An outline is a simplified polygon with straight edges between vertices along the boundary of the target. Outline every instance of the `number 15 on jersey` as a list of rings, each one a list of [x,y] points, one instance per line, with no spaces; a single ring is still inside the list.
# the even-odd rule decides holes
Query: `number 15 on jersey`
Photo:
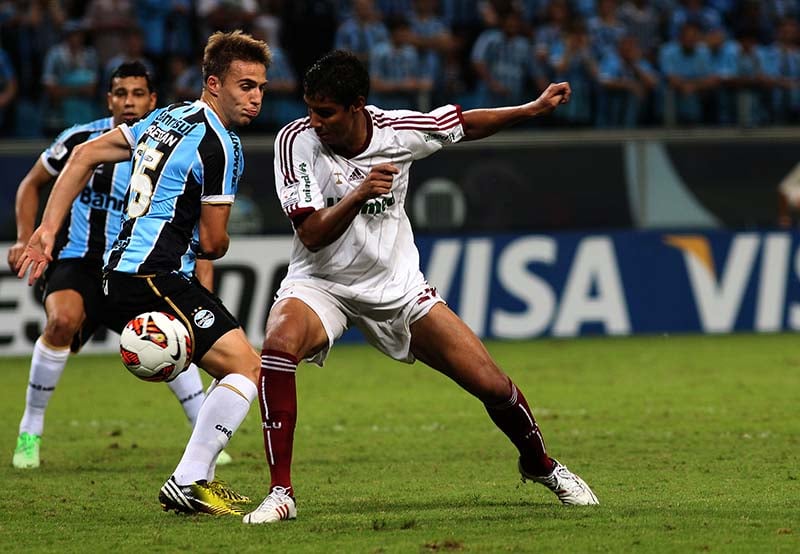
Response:
[[[153,178],[157,175],[157,167],[164,153],[157,149],[141,144],[136,149],[133,159],[134,165],[129,185],[129,200],[127,208],[127,215],[131,218],[136,218],[146,214],[150,207],[154,190]]]

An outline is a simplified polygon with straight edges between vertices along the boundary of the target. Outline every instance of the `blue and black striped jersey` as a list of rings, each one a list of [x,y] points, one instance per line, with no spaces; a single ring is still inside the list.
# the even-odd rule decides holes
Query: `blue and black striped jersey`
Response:
[[[158,274],[179,272],[191,277],[194,271],[200,212],[202,203],[233,204],[244,162],[240,141],[237,135],[225,128],[213,110],[201,100],[190,103],[180,103],[156,110],[132,126],[124,124],[119,127],[133,149],[133,165],[120,234],[108,257],[106,270],[132,274]]]
[[[106,250],[110,248],[117,236],[120,229],[122,208],[130,174],[130,161],[115,164],[111,163],[98,166],[82,191],[72,204],[68,217],[59,232],[53,254],[55,259],[81,258],[102,264]],[[78,145],[96,137],[114,127],[113,118],[109,117],[71,127],[63,131],[41,155],[40,160],[47,171],[54,177],[62,171],[73,149]]]

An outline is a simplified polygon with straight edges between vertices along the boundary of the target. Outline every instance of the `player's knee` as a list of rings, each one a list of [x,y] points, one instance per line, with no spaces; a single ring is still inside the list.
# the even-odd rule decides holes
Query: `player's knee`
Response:
[[[49,314],[43,335],[44,340],[51,345],[62,346],[70,344],[80,325],[80,319],[71,314],[63,312]]]
[[[269,331],[266,335],[263,344],[263,351],[270,350],[285,353],[299,359],[303,357],[305,347],[303,338],[296,333],[292,333],[290,329],[278,328]]]
[[[489,404],[495,404],[504,402],[508,400],[512,393],[512,383],[510,378],[495,365],[494,368],[486,373],[482,382],[482,390],[479,397],[482,402]]]
[[[259,355],[253,350],[249,350],[246,356],[242,356],[242,360],[241,366],[237,367],[239,373],[241,373],[253,382],[257,384],[259,379],[261,368],[261,360]]]

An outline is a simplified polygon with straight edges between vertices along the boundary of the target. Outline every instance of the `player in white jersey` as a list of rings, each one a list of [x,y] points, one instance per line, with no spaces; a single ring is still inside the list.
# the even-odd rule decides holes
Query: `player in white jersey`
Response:
[[[457,105],[444,106],[426,114],[410,111],[386,111],[366,104],[370,75],[353,54],[337,51],[324,56],[306,73],[303,92],[310,116],[290,123],[279,132],[275,144],[276,187],[283,208],[295,230],[290,266],[269,316],[263,348],[259,392],[265,448],[271,474],[270,492],[258,508],[244,517],[245,523],[266,523],[297,517],[290,469],[296,413],[295,370],[300,359],[322,364],[333,342],[352,324],[360,328],[368,341],[392,358],[410,363],[418,359],[449,377],[484,403],[489,416],[520,451],[518,468],[523,478],[545,484],[565,504],[598,504],[597,498],[582,479],[547,455],[541,434],[522,393],[496,364],[478,338],[426,282],[419,268],[419,258],[404,206],[411,163],[457,141],[484,138],[512,124],[549,112],[570,99],[569,83],[550,84],[538,99],[520,106],[462,111]]]

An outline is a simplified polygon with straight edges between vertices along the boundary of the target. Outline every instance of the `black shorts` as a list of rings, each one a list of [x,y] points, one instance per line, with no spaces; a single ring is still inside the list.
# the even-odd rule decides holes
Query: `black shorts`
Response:
[[[120,333],[128,322],[140,313],[151,311],[160,311],[172,314],[185,324],[192,337],[193,349],[193,360],[199,360],[208,352],[216,341],[229,331],[241,327],[235,317],[227,310],[218,297],[206,289],[195,279],[191,279],[176,273],[151,276],[143,276],[112,272],[105,276],[106,305],[108,313],[105,319],[109,328]]]
[[[105,318],[107,311],[105,307],[105,298],[102,287],[102,263],[77,258],[71,259],[57,260],[49,264],[43,278],[44,289],[42,295],[43,302],[52,293],[64,290],[73,290],[79,293],[83,300],[86,318],[82,326],[73,338],[71,346],[72,352],[78,352],[81,348],[101,325],[107,325]]]

